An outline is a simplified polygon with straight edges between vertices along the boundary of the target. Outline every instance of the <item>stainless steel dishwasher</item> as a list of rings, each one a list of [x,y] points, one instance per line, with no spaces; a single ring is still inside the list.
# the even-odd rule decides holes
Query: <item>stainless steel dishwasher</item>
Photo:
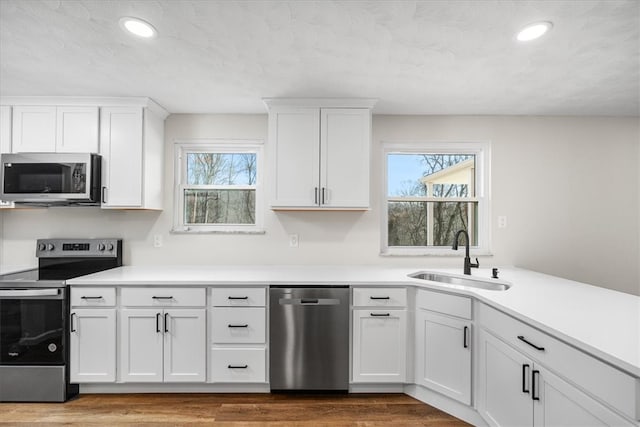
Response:
[[[348,286],[326,287],[286,286],[288,287],[272,286],[270,292],[270,385],[271,391],[347,391],[349,383],[349,291]]]

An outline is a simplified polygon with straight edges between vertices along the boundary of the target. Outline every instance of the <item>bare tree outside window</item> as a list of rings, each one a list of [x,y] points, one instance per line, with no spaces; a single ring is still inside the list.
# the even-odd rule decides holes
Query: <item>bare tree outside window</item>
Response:
[[[184,202],[184,224],[255,224],[255,201],[257,162],[255,153],[229,153],[191,152],[186,154],[186,181],[183,192]]]
[[[471,244],[475,245],[477,241],[477,201],[475,197],[475,154],[436,154],[424,153],[418,154],[394,153],[387,155],[387,172],[388,246],[406,246],[410,247],[421,246],[451,246],[456,230],[466,229],[471,237]]]

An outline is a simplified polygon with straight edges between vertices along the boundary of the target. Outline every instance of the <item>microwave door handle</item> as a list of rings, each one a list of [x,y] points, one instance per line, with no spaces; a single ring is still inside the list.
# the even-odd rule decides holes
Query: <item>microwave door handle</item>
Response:
[[[60,289],[55,288],[53,289],[13,289],[5,290],[7,289],[0,290],[0,299],[32,298],[51,299],[62,299],[62,295],[60,293]]]

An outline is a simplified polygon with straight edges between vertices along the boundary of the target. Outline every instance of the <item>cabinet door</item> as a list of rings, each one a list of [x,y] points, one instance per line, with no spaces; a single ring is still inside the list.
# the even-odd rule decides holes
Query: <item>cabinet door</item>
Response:
[[[15,106],[13,109],[12,152],[16,153],[23,152],[55,152],[56,146],[56,107],[46,106]]]
[[[533,426],[533,412],[531,392],[531,378],[533,362],[500,340],[484,330],[479,329],[479,373],[478,396],[478,411],[488,424],[492,426]]]
[[[116,309],[74,309],[71,313],[70,354],[70,380],[74,383],[116,382]]]
[[[273,190],[271,205],[275,207],[309,207],[318,206],[320,194],[319,181],[319,144],[320,110],[316,108],[293,108],[273,110],[269,115],[269,139],[272,146],[272,170],[274,175]]]
[[[164,311],[164,382],[204,382],[206,378],[206,317],[204,309],[177,309]]]
[[[370,131],[370,109],[321,109],[321,144],[320,148],[321,158],[320,164],[321,170],[321,204],[328,207],[369,208],[370,154],[370,146],[371,142]]]
[[[57,119],[56,152],[67,152],[98,153],[99,144],[98,107],[57,107]]]
[[[422,310],[416,313],[417,323],[416,332],[418,336],[416,343],[416,371],[418,383],[424,386],[448,396],[468,405],[471,403],[471,350],[470,345],[472,341],[470,323],[464,321]]]
[[[102,170],[103,200],[102,207],[139,207],[142,203],[142,179],[143,117],[142,108],[128,107],[114,107],[110,108],[102,108],[100,115],[100,153],[103,157]]]
[[[0,153],[11,153],[11,106],[0,106]]]
[[[617,415],[597,401],[588,396],[570,384],[543,368],[537,366],[535,378],[536,386],[535,395],[539,400],[534,401],[534,416],[535,426],[573,426],[577,427],[600,426],[630,426],[634,424]]]
[[[124,382],[162,382],[163,378],[163,321],[162,310],[140,309],[121,309],[120,314],[120,373],[120,379]]]
[[[353,382],[384,382],[401,383],[405,381],[406,361],[406,310],[382,310],[373,308],[364,310],[353,310]]]

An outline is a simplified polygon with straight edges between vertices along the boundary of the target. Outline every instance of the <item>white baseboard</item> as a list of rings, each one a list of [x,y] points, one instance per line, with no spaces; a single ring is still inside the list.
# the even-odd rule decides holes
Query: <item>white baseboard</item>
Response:
[[[80,394],[101,393],[201,393],[270,393],[270,388],[268,384],[169,384],[165,383],[151,384],[97,384],[80,384]]]
[[[404,384],[393,384],[375,383],[370,384],[350,384],[349,389],[349,393],[404,393]]]

